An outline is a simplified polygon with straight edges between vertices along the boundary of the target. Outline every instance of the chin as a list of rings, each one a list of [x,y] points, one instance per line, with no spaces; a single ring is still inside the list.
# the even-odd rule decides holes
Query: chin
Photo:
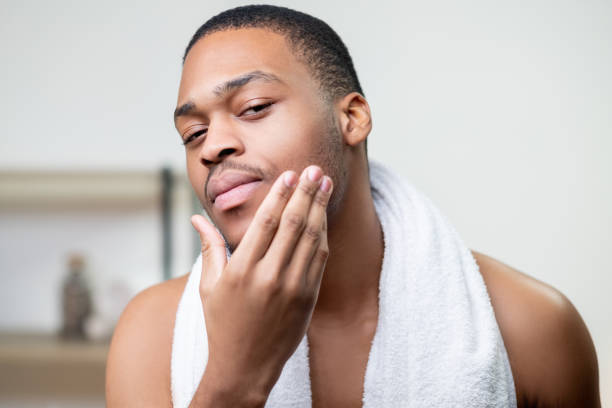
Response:
[[[260,205],[269,189],[258,189],[257,193],[249,200],[245,203],[234,208],[219,212],[213,210],[211,216],[216,226],[224,238],[231,252],[233,252],[240,243],[243,237],[250,225]]]
[[[242,238],[242,236],[238,237],[231,237],[229,236],[224,234],[224,238],[226,243],[226,245],[229,250],[230,254],[233,254],[240,242]]]
[[[239,207],[235,209],[228,210],[224,217],[224,221],[216,221],[215,223],[231,252],[233,252],[240,243],[252,220],[253,215],[246,212],[245,209]]]

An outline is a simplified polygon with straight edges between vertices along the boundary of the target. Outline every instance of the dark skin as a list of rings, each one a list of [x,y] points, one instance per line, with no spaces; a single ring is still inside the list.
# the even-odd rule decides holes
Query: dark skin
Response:
[[[278,206],[277,215],[281,221],[290,209],[298,209],[296,196],[301,184],[280,203],[270,198],[284,170],[293,171],[296,176],[313,163],[333,182],[335,192],[329,205],[337,208],[326,217],[306,216],[324,226],[315,243],[329,252],[320,282],[311,289],[317,293],[310,314],[304,317],[304,326],[295,325],[296,339],[304,329],[309,341],[313,407],[361,406],[365,370],[378,316],[378,284],[383,252],[382,234],[371,197],[363,145],[371,129],[370,111],[366,100],[356,92],[337,99],[330,106],[321,101],[318,85],[304,64],[298,60],[280,35],[259,29],[217,32],[197,42],[185,62],[177,107],[183,107],[175,122],[180,135],[194,144],[186,146],[187,166],[190,180],[203,205],[237,253],[233,257],[245,257],[250,240],[243,237],[264,235],[257,227],[263,207]],[[512,368],[519,406],[600,407],[597,362],[593,344],[581,317],[568,300],[557,291],[488,256],[472,251],[488,290]],[[177,306],[187,279],[186,275],[149,288],[135,297],[125,310],[113,336],[107,371],[107,403],[109,407],[171,407],[170,382],[170,361],[173,329]],[[211,349],[212,369],[207,369],[191,406],[262,406],[284,359],[267,358],[275,363],[257,370],[257,381],[239,381],[241,377],[250,378],[250,361],[240,360],[240,369],[228,375],[216,375],[213,355],[232,354],[224,348]],[[222,211],[209,201],[203,187],[214,166],[231,161],[262,169],[263,181],[247,201],[231,211]],[[240,304],[229,285],[201,288],[208,331],[221,339],[219,343],[232,344],[232,336],[214,327],[214,316],[207,315],[215,305]],[[198,218],[193,221],[202,238],[207,269],[226,269],[215,250],[218,237]],[[316,149],[332,133],[342,142],[332,161],[343,163],[347,180],[331,164],[329,153]],[[272,74],[276,79],[254,79],[223,93],[219,85],[253,72]],[[303,214],[313,214],[319,192],[304,202]],[[267,270],[259,265],[250,269],[245,276],[256,278]],[[235,319],[245,319],[236,330],[253,323],[246,312]],[[253,108],[250,101],[272,101],[274,105]],[[329,110],[333,111],[333,133],[329,128]],[[294,252],[285,253],[289,260],[300,256]],[[261,254],[273,256],[272,245]],[[206,128],[206,136],[195,133]],[[259,348],[262,355],[270,350]]]

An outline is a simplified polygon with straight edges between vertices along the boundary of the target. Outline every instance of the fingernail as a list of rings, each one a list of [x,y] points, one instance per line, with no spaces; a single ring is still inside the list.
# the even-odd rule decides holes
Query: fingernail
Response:
[[[311,181],[315,182],[319,181],[322,175],[322,173],[321,169],[315,166],[308,168],[308,177]]]
[[[331,189],[332,183],[330,178],[326,176],[322,179],[324,180],[321,182],[320,188],[323,192],[328,193]]]
[[[289,171],[284,174],[283,179],[286,186],[291,187],[291,188],[295,186],[297,182],[297,178],[296,174],[292,171]]]

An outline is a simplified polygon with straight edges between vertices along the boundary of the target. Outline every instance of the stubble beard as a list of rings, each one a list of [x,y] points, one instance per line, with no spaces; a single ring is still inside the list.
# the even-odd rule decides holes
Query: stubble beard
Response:
[[[322,142],[318,145],[313,153],[307,160],[308,163],[315,164],[321,167],[324,173],[328,175],[333,181],[334,189],[329,201],[327,209],[328,225],[340,209],[342,200],[347,186],[347,170],[343,158],[343,148],[342,135],[334,115],[330,112],[326,122],[326,134],[322,138]],[[221,230],[217,226],[217,229],[225,241],[226,251],[229,258],[237,248],[239,243],[230,243]]]

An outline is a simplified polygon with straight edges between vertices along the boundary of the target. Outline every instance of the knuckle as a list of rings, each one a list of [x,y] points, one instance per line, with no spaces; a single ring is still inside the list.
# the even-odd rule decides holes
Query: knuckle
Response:
[[[269,213],[262,215],[261,223],[261,227],[266,231],[273,231],[277,229],[279,224],[279,218],[274,215]]]
[[[271,295],[277,293],[280,289],[280,282],[276,275],[272,274],[267,274],[269,275],[259,277],[255,283],[257,291],[264,294]]]
[[[318,188],[318,185],[315,184],[311,182],[303,182],[301,183],[300,183],[298,188],[307,195],[312,196]]]
[[[202,241],[201,242],[201,250],[203,254],[208,254],[212,253],[216,249],[221,248],[225,249],[225,244],[222,242],[217,241],[213,240],[204,240]]]
[[[309,294],[308,292],[301,283],[301,280],[295,279],[291,281],[286,283],[284,292],[286,296],[290,299],[290,301],[300,305],[308,301]]]
[[[223,282],[226,287],[231,290],[237,290],[243,283],[243,277],[239,274],[232,271],[226,270],[223,274],[222,276]]]
[[[315,203],[323,207],[324,207],[327,205],[328,201],[328,196],[325,194],[321,192],[316,194],[314,200]]]
[[[293,230],[299,230],[303,228],[305,223],[305,219],[304,216],[296,213],[289,213],[285,215],[285,220],[288,227]]]
[[[318,225],[310,224],[305,228],[304,233],[305,237],[308,238],[313,241],[317,241],[320,239],[321,233],[321,229]]]
[[[327,259],[329,255],[329,249],[326,247],[321,247],[317,249],[316,254],[316,255],[320,261],[325,262],[326,262]]]
[[[300,297],[300,289],[296,282],[292,281],[289,281],[285,283],[284,288],[284,293],[289,299],[294,300]]]
[[[203,241],[201,245],[201,251],[204,257],[212,253],[214,249],[214,247],[210,242],[206,241]]]
[[[288,188],[283,185],[283,187],[277,189],[276,192],[276,198],[281,200],[284,201],[288,199],[290,197],[292,190]]]

